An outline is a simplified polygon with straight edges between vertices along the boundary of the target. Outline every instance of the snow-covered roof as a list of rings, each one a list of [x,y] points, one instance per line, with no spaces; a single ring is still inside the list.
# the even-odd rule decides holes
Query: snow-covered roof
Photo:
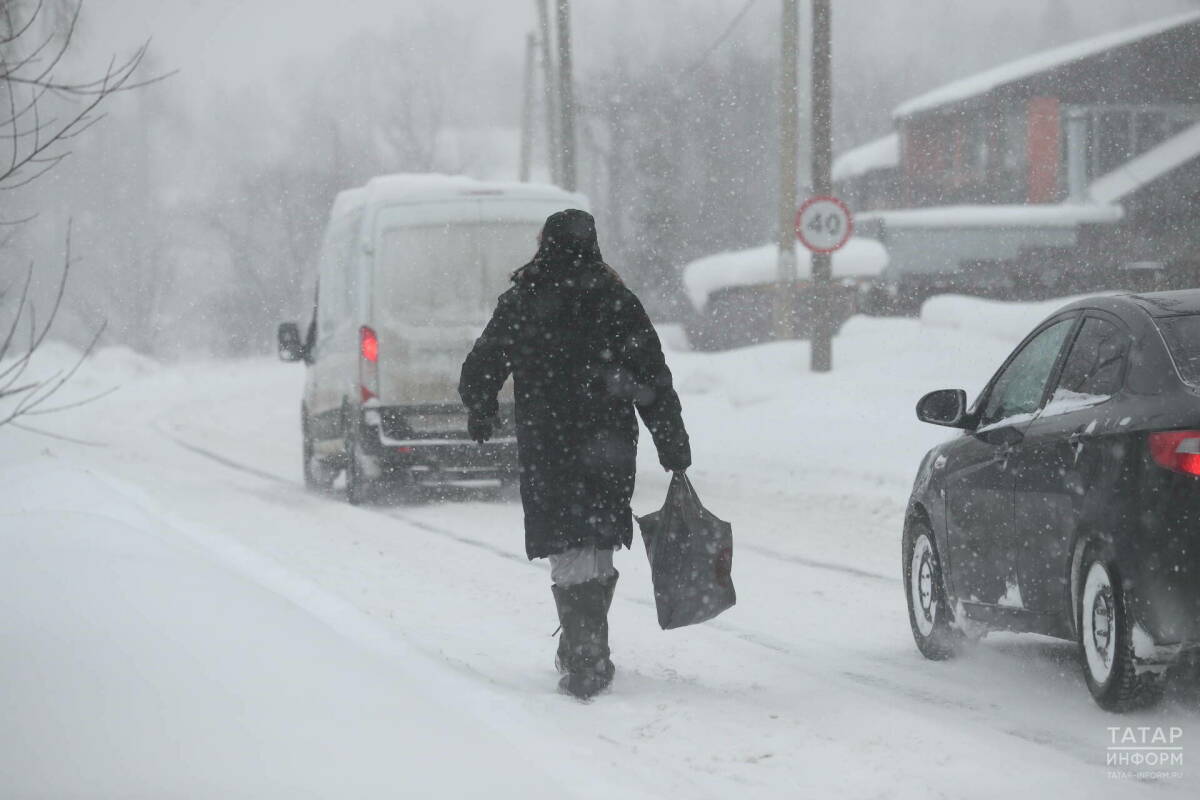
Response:
[[[1089,197],[1096,203],[1112,203],[1120,200],[1129,194],[1196,158],[1200,158],[1200,123],[1197,123],[1094,181],[1088,188]]]
[[[721,252],[692,261],[683,268],[683,283],[690,301],[697,310],[702,310],[712,292],[733,286],[747,286],[773,283],[778,277],[778,246],[771,244],[744,250]],[[882,244],[876,240],[853,236],[845,246],[833,254],[832,271],[834,279],[878,276],[888,265],[888,254]],[[800,280],[811,279],[811,254],[806,248],[798,246],[797,265]]]
[[[999,87],[1120,47],[1131,44],[1181,26],[1200,22],[1200,12],[1188,12],[1054,48],[1019,59],[950,83],[900,104],[892,113],[895,118],[906,117],[989,92]]]
[[[890,168],[898,166],[900,154],[899,134],[892,133],[843,153],[834,160],[832,167],[832,180],[838,181],[864,174],[873,170]]]
[[[1083,224],[1102,224],[1119,222],[1125,214],[1121,206],[1104,204],[1028,204],[1024,205],[970,205],[879,211],[859,215],[858,220],[863,223],[879,219],[890,228],[1017,228],[1040,227],[1073,227]]]

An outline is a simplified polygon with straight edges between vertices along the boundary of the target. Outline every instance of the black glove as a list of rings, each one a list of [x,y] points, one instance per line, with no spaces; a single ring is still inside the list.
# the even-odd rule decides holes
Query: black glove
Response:
[[[682,472],[689,468],[691,464],[690,452],[686,451],[675,453],[660,453],[659,459],[662,466],[666,471],[673,472]]]
[[[484,443],[492,437],[497,419],[493,418],[487,418],[473,414],[468,415],[468,432],[470,438],[480,444]]]

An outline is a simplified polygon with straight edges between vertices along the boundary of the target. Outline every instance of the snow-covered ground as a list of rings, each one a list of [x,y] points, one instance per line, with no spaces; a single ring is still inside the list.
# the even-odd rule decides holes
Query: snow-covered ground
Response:
[[[1118,719],[1097,709],[1086,694],[1071,644],[1039,637],[993,635],[955,663],[925,662],[912,645],[898,573],[900,525],[909,485],[923,451],[947,432],[916,423],[912,406],[926,389],[960,387],[974,393],[1021,335],[1057,304],[1008,306],[945,297],[928,305],[922,320],[852,318],[836,342],[833,374],[810,375],[806,343],[775,344],[720,354],[669,352],[695,448],[694,482],[709,508],[734,523],[737,606],[710,624],[668,632],[657,629],[645,556],[637,549],[617,556],[622,576],[612,614],[612,646],[619,671],[612,691],[586,706],[554,694],[554,612],[546,566],[524,560],[519,505],[478,497],[357,508],[301,488],[298,411],[302,369],[267,360],[161,366],[119,350],[100,351],[71,383],[67,399],[117,386],[120,390],[86,407],[28,421],[75,442],[5,428],[0,434],[0,792],[3,797],[831,797],[1196,797],[1200,781],[1187,751],[1183,778],[1144,783],[1109,778],[1104,760],[1110,725],[1174,725],[1200,739],[1196,697],[1179,691],[1159,709]],[[646,441],[634,509],[644,513],[660,505],[667,481]],[[69,361],[71,353],[50,347],[40,363],[43,370]]]

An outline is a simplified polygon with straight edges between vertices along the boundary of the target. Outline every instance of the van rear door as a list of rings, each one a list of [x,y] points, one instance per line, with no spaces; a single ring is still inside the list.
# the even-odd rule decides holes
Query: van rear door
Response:
[[[377,225],[372,316],[380,341],[380,402],[384,405],[461,411],[457,388],[462,361],[490,317],[498,297],[508,286],[511,272],[528,262],[537,249],[537,236],[547,214],[505,214],[494,211],[495,200],[473,200],[423,205],[419,208],[392,207],[381,211]]]

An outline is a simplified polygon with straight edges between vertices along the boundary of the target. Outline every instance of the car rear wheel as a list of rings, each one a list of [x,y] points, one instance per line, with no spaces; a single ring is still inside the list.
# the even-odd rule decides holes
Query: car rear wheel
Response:
[[[360,428],[358,420],[352,413],[346,413],[344,419],[346,420],[344,437],[345,485],[346,500],[354,506],[369,502],[375,497],[378,482],[370,476],[364,461],[369,457],[363,452],[358,433]]]
[[[956,655],[961,636],[951,625],[952,619],[933,534],[924,522],[913,522],[906,526],[903,545],[903,568],[910,623],[914,639],[920,652],[927,658],[934,660],[945,660]]]
[[[366,475],[362,463],[362,457],[361,448],[354,437],[347,437],[346,451],[345,486],[347,501],[353,505],[357,505],[369,502],[373,495],[374,486],[372,481]]]
[[[1162,688],[1159,676],[1151,673],[1138,674],[1135,666],[1132,631],[1133,624],[1117,569],[1106,548],[1098,544],[1089,545],[1082,562],[1077,627],[1082,665],[1088,688],[1098,705],[1107,710],[1120,712],[1152,705],[1160,698]]]

